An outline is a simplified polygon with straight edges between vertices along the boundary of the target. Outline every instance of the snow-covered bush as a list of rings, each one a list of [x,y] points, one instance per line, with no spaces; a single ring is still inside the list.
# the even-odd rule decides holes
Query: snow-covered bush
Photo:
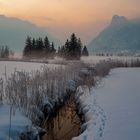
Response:
[[[103,77],[107,75],[108,75],[111,69],[121,67],[140,67],[140,59],[136,58],[138,59],[130,59],[122,60],[116,59],[102,60],[98,62],[100,63],[98,63],[93,67],[95,67],[95,71],[96,75],[101,76],[99,77]]]

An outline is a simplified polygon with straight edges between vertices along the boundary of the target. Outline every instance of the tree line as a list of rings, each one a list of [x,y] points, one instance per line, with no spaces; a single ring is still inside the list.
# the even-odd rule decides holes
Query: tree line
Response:
[[[73,33],[70,38],[70,41],[68,38],[67,40],[63,46],[58,47],[58,50],[56,50],[53,42],[50,42],[47,36],[44,39],[40,38],[35,39],[28,36],[25,42],[25,46],[23,52],[23,56],[26,57],[39,57],[54,58],[55,56],[59,56],[68,59],[80,59],[81,56],[88,56],[89,54],[86,46],[83,46],[83,45],[80,38],[77,38],[75,34]]]
[[[14,55],[14,52],[11,51],[8,46],[0,46],[0,58],[10,58],[8,57]]]
[[[23,56],[30,57],[53,57],[55,55],[56,51],[55,46],[54,48],[54,44],[52,41],[51,44],[47,36],[43,39],[41,38],[36,38],[38,39],[32,38],[28,36],[25,42],[25,46],[23,52]]]
[[[67,59],[80,59],[81,56],[88,56],[89,54],[86,46],[83,46],[83,45],[80,38],[77,38],[75,34],[73,33],[70,38],[70,41],[68,38],[67,40],[65,44],[65,45],[62,46],[58,48],[58,55],[63,57]]]

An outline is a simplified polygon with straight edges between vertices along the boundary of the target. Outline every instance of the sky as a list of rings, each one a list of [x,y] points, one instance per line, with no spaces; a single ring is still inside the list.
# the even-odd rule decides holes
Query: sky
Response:
[[[39,26],[43,27],[47,27],[49,32],[54,36],[61,40],[62,41],[66,39],[72,32],[74,32],[85,41],[85,43],[89,42],[93,38],[109,23],[112,17],[112,16],[116,14],[125,16],[128,18],[136,18],[140,16],[140,0],[0,0],[0,14],[3,15],[10,17],[16,17],[20,19],[27,20]]]

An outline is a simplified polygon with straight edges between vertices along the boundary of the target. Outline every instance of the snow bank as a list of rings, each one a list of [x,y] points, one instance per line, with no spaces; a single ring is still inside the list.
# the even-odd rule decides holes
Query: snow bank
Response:
[[[4,61],[0,61],[0,79],[1,77],[4,81],[5,83],[5,72],[8,79],[15,71],[22,72],[34,72],[38,70],[43,71],[44,66],[48,68],[50,71],[50,69],[54,69],[57,67],[61,66],[62,65],[46,64],[37,63],[25,62],[20,62]],[[19,134],[23,131],[27,130],[28,129],[26,128],[31,126],[31,122],[28,118],[24,117],[26,115],[24,115],[17,109],[15,114],[13,115],[12,116],[11,133],[11,139],[15,140],[18,134]],[[0,105],[0,140],[7,140],[9,139],[8,135],[9,136],[10,116],[10,108],[7,104],[5,100],[6,100],[6,96],[5,99],[3,96],[3,105]],[[36,109],[35,112],[39,114],[38,116],[40,117],[42,112],[40,114],[39,110]],[[5,89],[5,85],[4,83],[4,87]],[[36,132],[37,133],[38,133],[37,129]],[[2,79],[1,82],[3,82]]]
[[[106,113],[107,117],[106,124],[103,137],[102,136],[102,140],[139,140],[140,138],[140,113],[139,109],[140,103],[140,68],[117,68],[119,69],[115,69],[110,72],[110,76],[104,79],[104,86],[101,88],[96,89],[94,92],[96,93],[97,97],[97,103],[103,108]]]
[[[28,118],[24,117],[18,110],[15,113],[15,115],[12,115],[11,122],[11,129],[10,134],[11,134],[10,136],[11,140],[13,140],[17,139],[17,135],[27,129],[27,126],[31,126],[31,122]],[[8,140],[9,136],[9,132],[10,120],[10,106],[6,105],[1,105],[0,108],[0,140]]]
[[[28,137],[27,134],[30,134],[31,140],[33,135],[37,139],[36,135],[40,136],[40,135],[45,132],[38,130],[36,126],[38,126],[45,121],[45,117],[48,117],[51,112],[52,109],[56,107],[56,105],[61,104],[63,103],[64,99],[68,97],[67,91],[75,91],[76,87],[75,86],[75,82],[76,81],[70,80],[76,77],[79,70],[77,68],[74,72],[72,66],[66,67],[64,65],[50,64],[31,63],[25,62],[15,62],[1,61],[0,64],[0,71],[1,69],[0,75],[4,80],[1,80],[1,85],[0,90],[3,91],[1,95],[1,99],[2,103],[6,104],[10,103],[17,107],[24,109],[24,114],[19,115],[15,114],[16,119],[18,116],[19,118],[24,117],[21,115],[27,115],[32,122],[32,123],[35,127],[35,130],[31,129],[27,131],[20,136],[24,137]],[[7,129],[2,129],[0,130],[4,138],[4,136],[8,136]],[[11,126],[12,130],[11,134],[15,136],[17,134],[17,129],[14,128],[14,126]],[[32,73],[31,74],[31,76],[25,73],[22,74],[22,71],[25,72],[36,72],[36,70],[40,70],[42,72]],[[6,113],[7,117],[7,119],[10,119],[10,111],[8,115],[8,113]],[[16,70],[16,74],[10,77],[10,75],[15,71]],[[5,72],[6,72],[7,77],[8,81],[5,80]],[[2,113],[0,115],[2,121],[3,120]],[[1,107],[0,110],[1,112],[3,107]],[[7,127],[8,128],[8,124],[5,124]],[[0,121],[0,126],[2,125]],[[19,131],[18,131],[19,134],[21,132]],[[21,128],[24,128],[24,124],[23,127]],[[7,90],[4,89],[6,88]],[[22,125],[22,120],[21,123]]]
[[[104,112],[100,106],[96,104],[96,98],[93,93],[93,89],[90,90],[87,86],[81,86],[77,89],[76,100],[78,105],[79,103],[80,108],[79,109],[80,113],[84,114],[85,119],[85,123],[82,125],[83,133],[79,136],[72,139],[73,140],[95,140],[99,138],[103,135],[103,131],[104,129],[106,116],[105,116]]]
[[[140,104],[139,99],[140,101],[140,68],[119,68],[111,71],[109,76],[106,76],[108,77],[102,79],[101,85],[95,88],[90,89],[86,86],[80,87],[77,90],[76,98],[77,100],[77,104],[79,104],[80,108],[80,113],[83,113],[85,118],[85,123],[82,125],[83,133],[79,136],[72,139],[73,140],[125,140],[140,139],[140,113],[139,108]]]

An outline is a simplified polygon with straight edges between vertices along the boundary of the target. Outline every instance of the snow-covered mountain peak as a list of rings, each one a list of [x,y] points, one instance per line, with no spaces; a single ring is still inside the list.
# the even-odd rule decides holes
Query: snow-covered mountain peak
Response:
[[[124,24],[128,22],[127,18],[123,16],[114,15],[112,18],[111,25],[113,26],[120,25]]]

